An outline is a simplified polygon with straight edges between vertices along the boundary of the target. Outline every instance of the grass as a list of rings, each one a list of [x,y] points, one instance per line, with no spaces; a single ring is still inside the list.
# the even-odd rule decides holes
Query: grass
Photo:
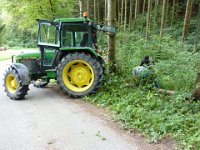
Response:
[[[15,46],[17,47],[10,47],[9,50],[21,50],[25,51],[32,50],[38,50],[38,48],[25,48],[19,47]]]
[[[0,61],[4,60],[11,59],[11,56],[15,54],[12,52],[0,51]]]
[[[15,55],[22,51],[27,51],[27,52],[31,50],[31,51],[34,50],[38,50],[35,48],[25,48],[15,47],[11,47],[13,48],[9,48],[9,50],[4,51],[0,51],[0,61],[4,60],[11,59],[11,56],[14,55]]]

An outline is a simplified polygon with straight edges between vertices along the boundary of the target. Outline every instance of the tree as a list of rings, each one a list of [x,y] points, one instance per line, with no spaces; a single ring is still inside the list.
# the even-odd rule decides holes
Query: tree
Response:
[[[159,0],[155,0],[154,7],[154,30],[156,27],[156,23],[158,14]]]
[[[192,0],[187,0],[186,12],[185,13],[184,24],[183,28],[182,41],[184,42],[186,37],[188,36],[189,32],[189,28],[191,15],[192,9]]]
[[[163,0],[162,13],[161,23],[160,28],[160,38],[164,37],[163,36],[163,31],[165,23],[164,24],[165,18],[165,10],[166,4],[166,0]]]
[[[124,12],[124,0],[121,0],[121,27],[123,24],[124,18],[123,20]]]
[[[97,17],[96,13],[97,15],[96,10],[96,0],[94,0],[94,20],[98,19],[97,18],[96,15]]]
[[[176,0],[173,0],[172,10],[171,23],[171,28],[173,24],[174,23],[174,19],[175,11]]]
[[[129,12],[130,10],[129,17],[129,31],[130,33],[132,28],[130,27],[132,27],[132,23],[133,13],[133,8],[132,10],[133,6],[133,2],[134,1],[130,0],[130,8]]]
[[[142,20],[142,26],[144,26],[144,22],[143,24],[144,21],[145,23],[145,12],[146,4],[146,0],[143,0],[142,13],[142,18],[144,18],[144,20],[143,22]]]
[[[146,3],[146,0],[143,0],[143,1],[142,14],[143,17],[144,15]]]
[[[150,0],[148,0],[148,9],[147,14],[146,27],[146,38],[145,36],[146,42],[148,42],[149,38],[150,27],[151,13],[151,7],[152,1]]]
[[[13,18],[17,18],[17,22],[12,22],[15,23],[21,29],[26,29],[30,31],[36,32],[36,28],[37,24],[35,20],[38,19],[47,19],[52,20],[56,18],[62,17],[66,17],[71,15],[74,9],[75,4],[78,4],[77,2],[75,3],[74,0],[44,0],[40,1],[36,0],[23,1],[19,0],[10,0],[9,2],[6,0],[1,0],[1,4],[0,5],[4,6],[5,11],[6,11],[11,14],[12,17],[13,15]]]
[[[127,0],[125,0],[125,10],[124,23],[124,32],[126,32],[127,22]]]
[[[100,0],[97,0],[97,22],[100,22]]]
[[[169,0],[166,0],[166,4],[165,15],[165,20],[164,22],[165,26],[164,24],[165,28],[167,26],[168,18],[169,4]]]
[[[106,25],[107,21],[107,0],[105,0],[105,6],[104,19],[106,21],[104,21]],[[118,22],[119,24],[119,21]]]
[[[115,50],[116,37],[115,34],[109,34],[108,37],[108,41],[109,57],[109,71],[111,72],[115,72],[116,70],[116,65]],[[108,26],[115,26],[116,10],[116,0],[107,0],[108,4],[107,3],[108,9],[108,17],[107,15],[108,21]]]
[[[86,10],[90,15],[90,9],[89,0],[86,0]]]
[[[138,11],[138,0],[135,0],[135,17],[134,18],[136,19]]]
[[[120,22],[121,12],[120,11],[121,5],[120,4],[121,0],[117,0],[117,13],[118,11],[117,16],[118,14],[117,19],[118,23],[117,21],[118,28],[119,27],[121,23]],[[107,13],[106,12],[106,14],[107,14]]]
[[[198,5],[198,13],[197,20],[198,18],[196,29],[196,35],[194,45],[196,51],[196,47],[199,41],[200,27],[200,2]]]
[[[80,17],[84,16],[83,15],[83,7],[82,0],[79,0],[79,5],[80,13]]]

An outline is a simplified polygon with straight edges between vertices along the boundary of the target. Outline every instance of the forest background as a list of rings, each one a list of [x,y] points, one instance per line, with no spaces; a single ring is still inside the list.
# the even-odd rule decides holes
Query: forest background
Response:
[[[185,149],[200,149],[200,103],[191,99],[185,100],[186,95],[190,95],[191,91],[195,86],[195,80],[200,67],[200,7],[200,0],[113,0],[113,8],[116,8],[115,19],[115,26],[117,27],[116,44],[116,50],[114,54],[116,59],[116,73],[107,74],[104,84],[96,95],[85,97],[84,99],[101,107],[105,107],[112,111],[114,120],[121,121],[126,129],[134,129],[141,133],[151,142],[159,142],[164,138],[169,136],[175,140],[177,144]],[[61,17],[80,17],[80,1],[82,2],[82,11],[88,11],[92,20],[101,24],[107,24],[108,8],[108,3],[110,0],[39,0],[0,0],[0,46],[10,48],[16,47],[21,48],[36,47],[37,25],[36,19],[44,19],[51,20]],[[144,85],[136,85],[131,74],[133,68],[139,65],[141,60],[146,55],[152,56],[153,64],[153,69],[156,75],[161,88],[176,91],[173,96],[168,96],[160,94],[148,84]],[[107,52],[107,41],[104,35],[99,34],[99,46]]]

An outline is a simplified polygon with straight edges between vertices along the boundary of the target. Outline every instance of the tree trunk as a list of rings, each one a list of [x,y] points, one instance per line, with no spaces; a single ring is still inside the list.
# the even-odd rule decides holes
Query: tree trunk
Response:
[[[118,5],[117,3],[118,7],[118,27],[119,27],[121,23],[120,22],[120,15],[121,17],[120,6],[121,6],[120,3],[121,0],[118,0]]]
[[[165,95],[174,95],[175,93],[175,91],[168,90],[162,89],[157,89],[158,92]]]
[[[124,22],[123,18],[124,14],[123,15],[124,9],[124,0],[121,0],[121,7],[122,5],[121,10],[121,26],[123,26],[123,20]]]
[[[99,24],[100,21],[100,0],[97,0],[97,20]]]
[[[90,15],[89,2],[89,0],[87,0],[86,4],[87,2],[86,7],[88,8],[86,8],[89,15]]]
[[[168,16],[169,6],[169,0],[166,0],[166,6],[165,15],[164,26],[167,27],[168,20]]]
[[[116,71],[116,65],[115,50],[116,37],[115,34],[109,34],[108,37],[108,41],[109,57],[109,70],[112,74],[113,73]],[[116,10],[116,0],[107,0],[108,4],[108,26],[115,26]]]
[[[138,0],[135,0],[135,17],[134,18],[136,19],[138,11]]]
[[[162,13],[161,23],[160,34],[160,40],[163,36],[164,22],[165,16],[165,10],[166,4],[166,0],[163,0]]]
[[[133,2],[134,1],[130,0],[130,8],[129,12],[130,10],[129,15],[129,32],[131,32],[132,26],[132,22],[133,14],[132,10],[133,12],[132,6],[133,8]]]
[[[80,17],[82,17],[83,13],[83,7],[82,0],[79,0],[79,7],[80,13]]]
[[[143,18],[144,15],[146,3],[146,0],[144,0],[143,3],[142,16]]]
[[[157,28],[157,16],[158,10],[159,0],[155,0],[154,11],[154,33]]]
[[[127,22],[127,0],[125,0],[125,10],[124,23],[124,32],[126,32]]]
[[[196,35],[194,44],[195,50],[196,52],[196,47],[198,43],[199,39],[200,29],[200,4],[199,2],[198,9],[198,21],[196,29]]]
[[[94,18],[95,22],[97,18],[96,15],[97,17],[96,13],[97,15],[96,10],[96,0],[94,0]]]
[[[146,0],[144,0],[143,3],[142,14],[142,18],[144,18],[146,17],[144,17],[145,13],[144,15],[146,6]],[[142,23],[142,31],[143,29],[144,23],[143,22],[145,22],[145,20],[145,18],[144,21],[143,20]]]
[[[149,40],[149,35],[150,29],[150,25],[151,21],[150,23],[151,17],[151,2],[153,1],[149,0],[148,1],[148,9],[147,14],[146,27],[146,37],[145,38],[147,43]]]
[[[171,29],[174,22],[175,10],[176,0],[173,0],[173,5],[172,3],[173,7],[172,5],[172,11],[171,24]]]
[[[189,28],[191,15],[192,5],[192,0],[187,0],[186,13],[185,14],[184,23],[183,30],[182,41],[184,42],[189,33]]]
[[[105,19],[104,23],[107,24],[107,0],[105,0],[105,10],[104,14],[105,12],[104,21]]]
[[[200,84],[200,72],[198,72],[197,75],[195,83],[195,87],[192,91],[192,97],[197,100],[200,100],[200,86],[199,88]],[[199,71],[200,71],[200,70],[199,69]]]

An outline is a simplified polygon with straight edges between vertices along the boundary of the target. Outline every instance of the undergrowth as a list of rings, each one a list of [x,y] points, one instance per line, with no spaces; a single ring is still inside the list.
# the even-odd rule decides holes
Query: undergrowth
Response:
[[[175,40],[174,40],[169,36],[165,36],[161,41],[158,36],[151,36],[151,42],[145,45],[145,40],[139,33],[133,33],[124,37],[124,34],[118,34],[117,51],[117,74],[107,74],[104,84],[100,89],[96,95],[85,97],[85,100],[103,107],[108,107],[114,114],[114,119],[123,122],[125,128],[129,129],[132,128],[136,129],[145,135],[150,142],[157,142],[164,137],[169,135],[184,146],[185,149],[195,148],[200,150],[200,102],[196,102],[191,99],[185,100],[185,95],[191,91],[194,86],[195,79],[197,73],[200,54],[188,50],[189,45],[183,46]],[[149,55],[152,57],[154,69],[161,88],[177,91],[175,95],[169,96],[158,94],[155,89],[150,87],[149,85],[141,86],[135,86],[131,73],[133,68],[139,65],[141,60],[145,55]]]

